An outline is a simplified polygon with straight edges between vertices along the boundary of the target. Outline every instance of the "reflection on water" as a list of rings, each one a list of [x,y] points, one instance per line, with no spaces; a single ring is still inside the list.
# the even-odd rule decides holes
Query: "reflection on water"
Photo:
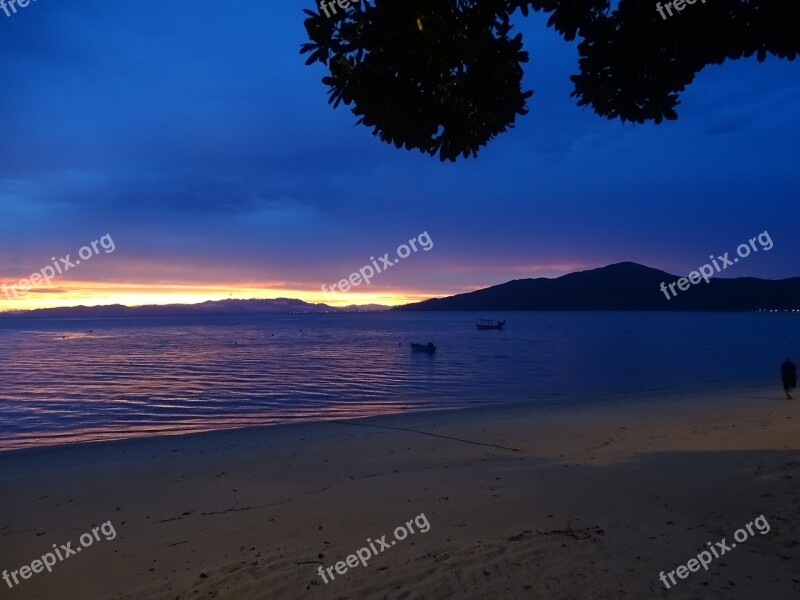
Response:
[[[433,408],[452,408],[502,401],[554,401],[567,396],[771,381],[790,340],[798,340],[800,317],[783,314],[517,313],[495,314],[447,313],[386,313],[376,314],[285,315],[201,318],[74,320],[0,320],[0,449],[66,442],[178,433],[295,421],[354,417]],[[474,324],[478,317],[505,318],[508,322],[506,331],[477,331]],[[437,354],[411,353],[408,342],[436,342]]]

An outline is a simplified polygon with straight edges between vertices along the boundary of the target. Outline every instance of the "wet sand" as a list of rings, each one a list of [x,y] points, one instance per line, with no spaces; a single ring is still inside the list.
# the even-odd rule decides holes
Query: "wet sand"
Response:
[[[800,592],[800,400],[786,401],[778,389],[751,389],[734,392],[642,396],[557,407],[515,406],[380,417],[345,423],[333,422],[269,427],[178,437],[65,446],[0,454],[0,570],[14,571],[69,541],[75,549],[81,535],[110,520],[117,537],[99,541],[11,588],[0,579],[2,598],[88,600],[101,599],[486,598],[600,599],[610,598],[796,598]],[[685,564],[712,543],[727,537],[763,513],[771,528],[768,534],[754,536],[667,590],[658,576]],[[397,543],[342,575],[335,572],[335,564],[383,535]],[[431,528],[394,541],[394,529],[423,513]],[[333,567],[334,580],[324,584],[319,568]]]

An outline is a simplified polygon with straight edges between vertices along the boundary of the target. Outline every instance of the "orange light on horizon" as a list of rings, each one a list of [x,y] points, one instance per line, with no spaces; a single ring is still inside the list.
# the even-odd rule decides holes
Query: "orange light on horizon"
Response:
[[[286,298],[297,299],[311,303],[322,303],[337,307],[352,305],[379,304],[390,307],[448,294],[435,294],[395,290],[325,294],[321,290],[313,291],[280,286],[282,282],[219,284],[143,284],[72,281],[62,282],[57,286],[35,288],[25,293],[11,289],[16,282],[0,281],[0,312],[81,306],[95,306],[117,304],[128,306],[179,304],[191,304],[229,299],[267,299]]]

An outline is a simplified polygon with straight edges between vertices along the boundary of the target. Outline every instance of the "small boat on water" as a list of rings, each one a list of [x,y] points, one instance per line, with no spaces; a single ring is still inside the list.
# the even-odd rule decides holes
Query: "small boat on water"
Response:
[[[506,322],[505,320],[501,321],[497,321],[485,319],[480,319],[476,326],[478,330],[502,330]]]
[[[414,343],[410,343],[411,348],[413,352],[424,352],[429,354],[433,354],[436,350],[436,346],[431,342],[426,343],[428,344]]]

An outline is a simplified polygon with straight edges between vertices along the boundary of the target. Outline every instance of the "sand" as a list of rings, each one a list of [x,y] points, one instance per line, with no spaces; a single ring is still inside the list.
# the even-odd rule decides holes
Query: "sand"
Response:
[[[554,407],[515,406],[380,417],[348,423],[328,422],[269,427],[186,436],[67,446],[0,453],[0,569],[15,570],[69,540],[75,549],[81,534],[110,520],[117,536],[101,540],[10,589],[0,579],[0,598],[88,600],[98,599],[489,598],[595,599],[616,598],[790,599],[800,596],[800,472],[800,400],[784,401],[780,389],[751,389],[729,392],[621,397]],[[768,534],[756,533],[709,565],[666,589],[658,575],[686,563],[713,542],[727,539],[762,513],[771,527]],[[425,533],[419,530],[374,557],[325,584],[316,569],[331,566],[385,534],[393,541],[395,529],[422,513],[431,528]]]

